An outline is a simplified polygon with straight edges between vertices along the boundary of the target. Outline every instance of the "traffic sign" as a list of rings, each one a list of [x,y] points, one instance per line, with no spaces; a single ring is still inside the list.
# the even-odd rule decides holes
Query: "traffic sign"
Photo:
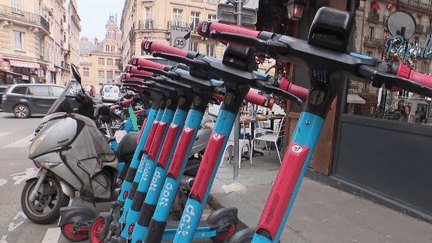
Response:
[[[171,26],[170,33],[171,46],[173,46],[180,49],[187,50],[189,49],[190,32],[190,28],[189,27],[185,27]]]
[[[236,6],[229,4],[218,4],[217,9],[217,19],[218,19],[222,22],[233,24],[237,24],[237,6]],[[245,26],[253,26],[256,24],[257,20],[257,13],[255,9],[247,8],[242,7],[241,12],[241,24]]]

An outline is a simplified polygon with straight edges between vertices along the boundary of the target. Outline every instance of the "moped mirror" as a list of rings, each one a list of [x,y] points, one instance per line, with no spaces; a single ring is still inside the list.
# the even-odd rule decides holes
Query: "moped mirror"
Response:
[[[74,77],[81,85],[81,77],[77,68],[74,64],[71,64],[71,69]]]

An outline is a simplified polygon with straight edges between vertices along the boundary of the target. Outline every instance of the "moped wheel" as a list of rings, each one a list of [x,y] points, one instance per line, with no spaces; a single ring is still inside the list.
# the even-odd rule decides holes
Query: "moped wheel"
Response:
[[[45,181],[41,186],[40,191],[34,200],[30,202],[30,195],[38,180],[36,179],[30,180],[25,183],[21,196],[21,206],[24,213],[29,219],[35,223],[40,224],[48,224],[53,222],[59,218],[60,214],[60,208],[68,205],[69,201],[69,197],[64,194],[61,188],[60,183],[57,178],[53,177],[47,177]]]
[[[99,217],[94,220],[90,227],[89,233],[90,237],[90,242],[93,243],[102,243],[104,242],[104,238],[102,238],[99,236],[102,232],[105,226],[105,218],[101,217]]]
[[[80,232],[75,232],[74,227],[74,222],[70,222],[65,224],[61,227],[61,231],[64,236],[69,240],[73,242],[77,242],[87,240],[89,236],[88,231]]]

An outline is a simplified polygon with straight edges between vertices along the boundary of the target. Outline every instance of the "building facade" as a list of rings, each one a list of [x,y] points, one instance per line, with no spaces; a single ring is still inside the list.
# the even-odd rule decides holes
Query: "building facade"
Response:
[[[4,84],[21,83],[42,83],[65,84],[70,77],[70,64],[74,62],[77,64],[78,60],[78,44],[77,40],[81,29],[76,0],[41,0],[35,1],[11,0],[1,2],[0,7],[0,83]]]
[[[83,85],[89,87],[93,86],[98,90],[105,84],[118,84],[121,70],[120,61],[121,60],[120,51],[118,43],[121,35],[118,28],[117,21],[117,16],[110,15],[106,27],[106,38],[102,41],[100,43],[96,37],[92,42],[86,37],[81,38],[80,43],[80,59],[79,64]]]
[[[141,49],[141,44],[143,39],[151,39],[154,41],[161,42],[173,46],[175,45],[175,37],[172,30],[173,28],[178,32],[190,30],[190,37],[185,37],[184,49],[198,52],[219,58],[223,56],[224,46],[217,41],[201,37],[197,32],[199,21],[209,19],[216,19],[216,11],[219,0],[187,0],[183,1],[153,0],[146,1],[130,0],[126,0],[121,19],[120,29],[123,34],[121,40],[121,44],[122,48],[121,53],[123,65],[127,64],[132,56],[144,56],[148,57]]]

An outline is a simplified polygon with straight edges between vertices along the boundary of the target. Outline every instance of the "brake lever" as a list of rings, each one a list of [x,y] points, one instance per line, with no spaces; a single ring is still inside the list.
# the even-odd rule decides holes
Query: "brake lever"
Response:
[[[394,75],[380,72],[376,72],[373,76],[373,80],[376,81],[394,86],[422,95],[427,96],[432,98],[432,89],[429,87],[406,78],[399,77]]]
[[[261,81],[256,81],[255,83],[257,88],[258,88],[267,93],[272,93],[275,95],[280,96],[287,99],[294,101],[299,105],[301,106],[303,103],[303,101],[298,97],[288,92],[281,89],[265,83]]]
[[[179,75],[177,73],[173,72],[169,72],[162,70],[154,68],[141,66],[138,66],[138,69],[144,71],[152,72],[157,74],[160,75],[161,75],[174,79],[178,78]]]
[[[195,59],[191,59],[181,56],[167,53],[157,52],[157,51],[152,54],[155,57],[160,57],[171,60],[177,62],[186,64],[187,66],[191,66],[195,68],[203,69],[207,69],[209,66],[209,64],[201,60]]]
[[[289,49],[287,45],[283,43],[279,42],[272,41],[272,39],[267,40],[263,40],[256,38],[244,35],[237,34],[226,32],[222,32],[213,30],[209,33],[211,38],[219,39],[228,40],[228,42],[232,42],[246,46],[250,47],[260,52],[271,54],[278,53],[284,55],[288,53]]]

